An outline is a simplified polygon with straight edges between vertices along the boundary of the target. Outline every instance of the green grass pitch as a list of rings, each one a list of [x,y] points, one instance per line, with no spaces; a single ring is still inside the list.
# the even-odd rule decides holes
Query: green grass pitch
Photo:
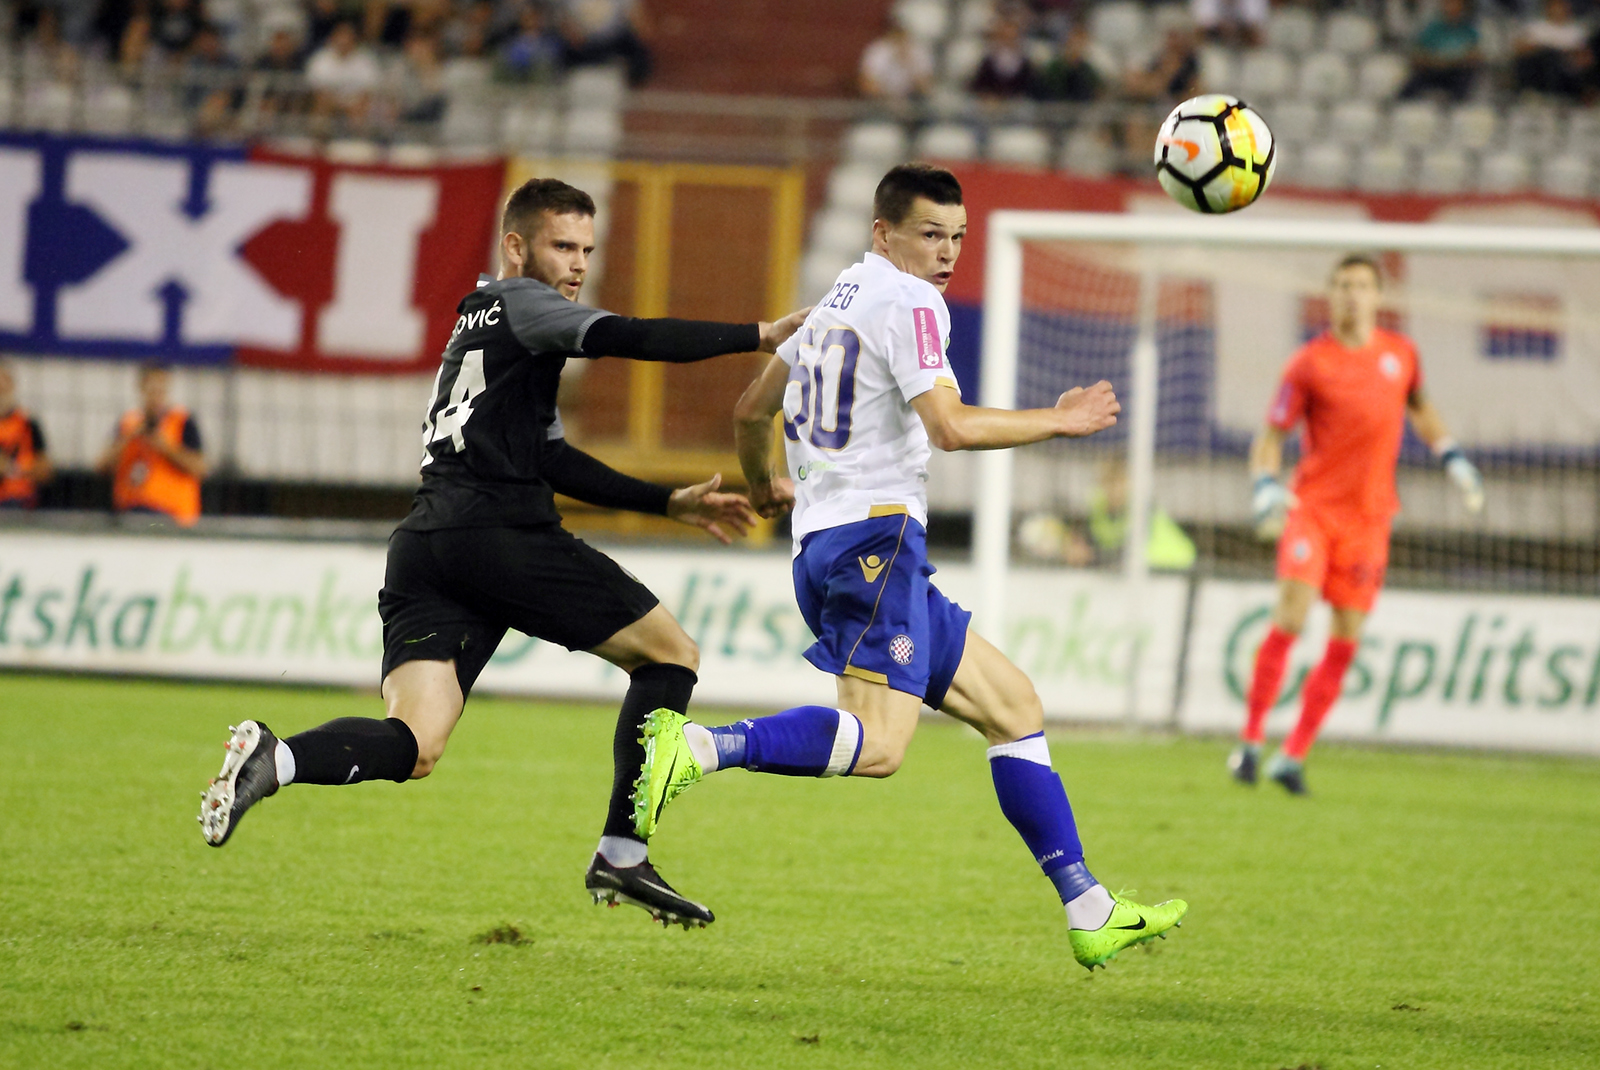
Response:
[[[0,1068],[506,1067],[1042,1067],[1411,1068],[1600,1066],[1600,762],[1322,747],[1313,758],[1309,801],[1229,782],[1221,742],[1060,733],[1052,739],[1097,875],[1109,885],[1192,902],[1188,923],[1171,940],[1128,951],[1092,977],[1071,960],[1061,908],[995,804],[980,739],[948,723],[924,724],[902,772],[886,782],[793,780],[730,772],[700,786],[673,807],[652,851],[669,879],[719,912],[710,930],[663,932],[636,909],[592,907],[581,882],[605,803],[613,713],[608,708],[475,699],[436,775],[418,784],[290,788],[252,812],[222,851],[204,846],[195,819],[199,791],[219,763],[226,724],[254,715],[285,735],[334,716],[378,714],[376,698],[350,693],[0,675]]]

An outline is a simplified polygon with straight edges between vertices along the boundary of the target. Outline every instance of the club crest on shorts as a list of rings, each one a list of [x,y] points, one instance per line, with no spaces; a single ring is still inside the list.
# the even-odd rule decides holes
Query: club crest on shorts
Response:
[[[904,634],[899,634],[892,639],[889,645],[889,653],[892,660],[897,664],[903,666],[909,665],[913,659],[915,651],[914,644],[910,637]]]

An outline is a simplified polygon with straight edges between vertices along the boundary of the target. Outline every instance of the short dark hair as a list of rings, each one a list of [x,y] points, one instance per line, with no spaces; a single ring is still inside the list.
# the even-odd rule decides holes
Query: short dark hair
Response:
[[[939,205],[959,205],[963,204],[961,186],[953,174],[945,169],[922,163],[909,163],[896,166],[885,174],[876,189],[873,206],[874,217],[894,227],[905,220],[915,199],[921,197]]]
[[[137,381],[142,383],[152,374],[172,372],[173,366],[171,362],[160,358],[151,358],[139,362],[137,373]]]
[[[1341,258],[1330,273],[1329,277],[1330,281],[1341,272],[1351,267],[1364,266],[1372,271],[1381,288],[1384,282],[1384,273],[1377,255],[1366,253],[1350,253]]]
[[[501,235],[512,233],[530,235],[538,230],[543,213],[584,215],[592,218],[596,213],[596,206],[589,194],[555,178],[533,178],[523,183],[508,197],[501,219]]]

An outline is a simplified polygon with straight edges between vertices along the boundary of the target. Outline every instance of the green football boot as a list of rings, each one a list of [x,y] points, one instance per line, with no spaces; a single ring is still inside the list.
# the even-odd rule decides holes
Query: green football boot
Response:
[[[1179,925],[1189,906],[1184,900],[1170,900],[1151,906],[1140,905],[1120,893],[1112,893],[1114,904],[1111,914],[1101,927],[1093,930],[1069,928],[1069,940],[1077,962],[1092,971],[1097,966],[1102,967],[1122,949],[1160,937],[1164,939],[1168,930]]]
[[[664,708],[651,712],[644,721],[642,741],[647,755],[640,774],[634,785],[634,828],[641,839],[648,840],[655,831],[664,806],[703,777],[702,768],[691,752],[683,730],[689,719],[683,714]]]

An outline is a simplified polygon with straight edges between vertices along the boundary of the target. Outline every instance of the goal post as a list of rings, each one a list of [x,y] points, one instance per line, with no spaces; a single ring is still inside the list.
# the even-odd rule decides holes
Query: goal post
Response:
[[[1064,353],[1060,366],[1071,369],[1072,331],[1057,339],[1026,339],[1032,263],[1043,249],[1091,263],[1092,279],[1116,279],[1123,381],[1113,382],[1124,405],[1118,433],[1128,482],[1123,546],[1143,547],[1150,527],[1158,464],[1158,434],[1168,315],[1158,310],[1176,279],[1206,292],[1196,333],[1218,345],[1219,285],[1247,302],[1253,285],[1293,312],[1316,300],[1315,284],[1342,253],[1373,253],[1413,267],[1386,302],[1403,306],[1400,315],[1449,323],[1453,338],[1490,337],[1506,319],[1512,346],[1540,346],[1550,333],[1579,378],[1600,365],[1600,227],[1393,223],[1360,220],[997,210],[988,216],[982,327],[981,404],[1005,409],[1048,403],[1046,390],[1019,397],[1023,374],[1050,376],[1050,353]],[[998,449],[979,456],[973,499],[973,563],[978,583],[977,626],[1003,643],[1017,517],[1018,452]],[[1299,318],[1291,346],[1278,337],[1264,340],[1256,380],[1264,400],[1281,365],[1309,332]],[[1149,570],[1144,552],[1124,552],[1117,566],[1130,613],[1137,619]],[[1218,376],[1212,371],[1203,428],[1195,440],[1217,441]],[[1560,456],[1600,451],[1600,404],[1572,419],[1594,422],[1594,436]],[[1078,266],[1060,273],[1061,302],[1072,304],[1074,279],[1086,278]],[[1292,280],[1272,264],[1291,255],[1312,266]],[[1242,463],[1238,420],[1228,444],[1233,473]],[[1441,357],[1419,336],[1424,372],[1436,370]],[[1472,416],[1457,424],[1469,449],[1480,419]],[[1524,265],[1526,271],[1508,270],[1502,293],[1494,266],[1499,263]],[[1521,449],[1490,435],[1482,440],[1491,452]],[[1059,375],[1054,390],[1090,384]],[[1563,281],[1578,262],[1586,262],[1580,279]],[[1135,703],[1136,673],[1130,673],[1129,715]],[[1516,542],[1514,517],[1504,537]]]

